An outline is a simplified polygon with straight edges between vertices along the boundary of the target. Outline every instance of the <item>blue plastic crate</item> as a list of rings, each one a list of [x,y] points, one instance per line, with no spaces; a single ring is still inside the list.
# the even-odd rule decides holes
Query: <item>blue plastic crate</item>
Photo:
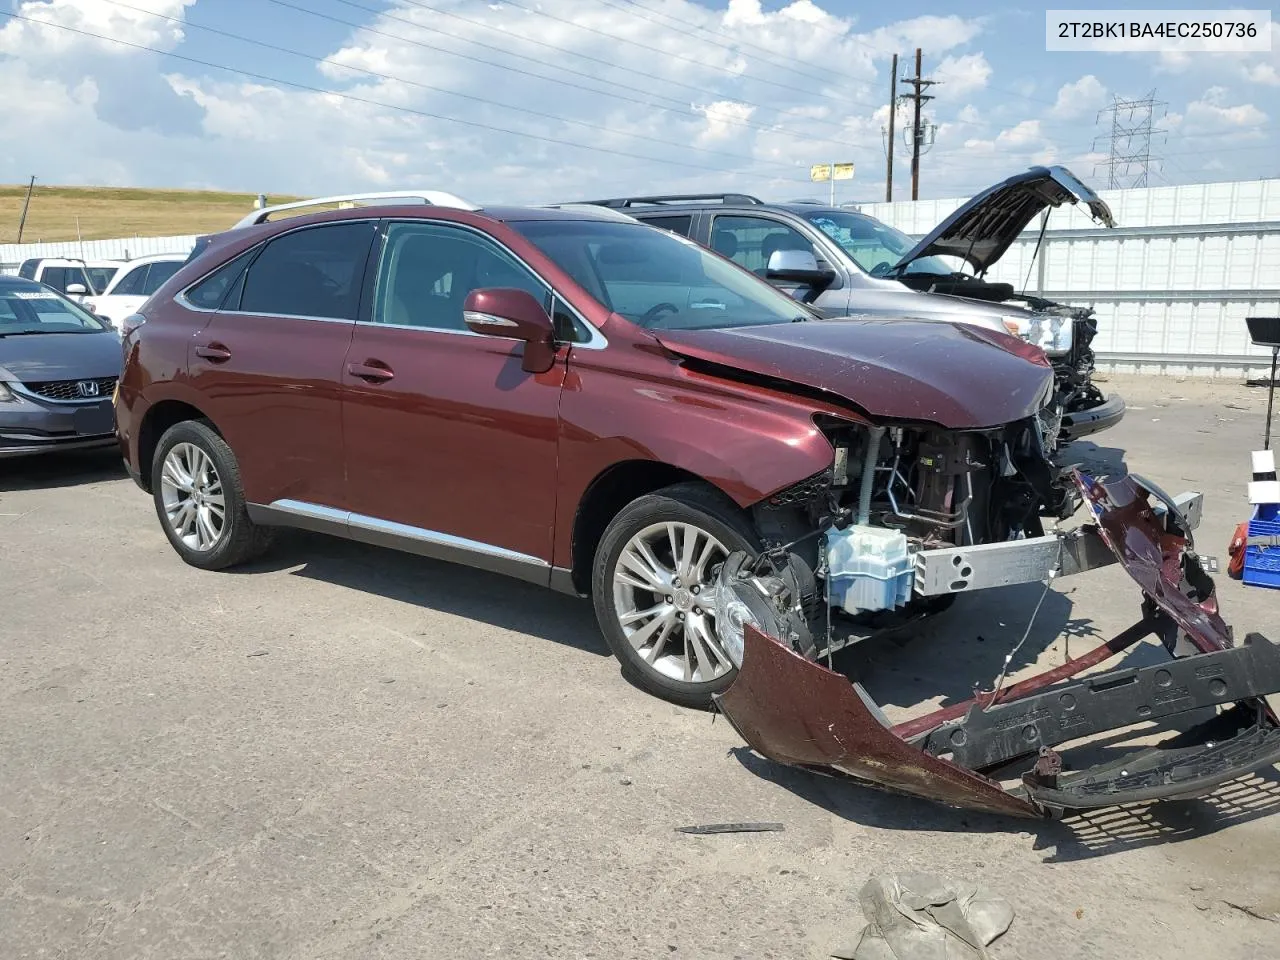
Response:
[[[1251,545],[1246,548],[1242,581],[1249,585],[1280,588],[1280,547],[1265,548]],[[1249,536],[1280,536],[1280,520],[1253,519],[1249,524]],[[1259,510],[1259,516],[1268,514],[1275,516],[1274,506],[1270,511]]]

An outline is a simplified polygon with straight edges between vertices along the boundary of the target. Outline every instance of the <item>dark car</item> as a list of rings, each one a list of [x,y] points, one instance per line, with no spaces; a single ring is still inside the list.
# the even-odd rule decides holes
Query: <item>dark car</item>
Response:
[[[677,232],[711,248],[831,317],[858,315],[950,320],[1015,334],[1043,348],[1054,364],[1063,440],[1079,439],[1114,425],[1123,417],[1125,406],[1120,396],[1105,397],[1093,383],[1094,357],[1091,345],[1098,328],[1092,309],[1067,306],[1016,291],[1009,283],[991,283],[982,278],[1037,215],[1064,203],[1081,203],[1100,224],[1115,226],[1107,204],[1063,167],[1035,167],[982,191],[951,214],[920,241],[856,210],[810,202],[767,203],[746,194],[721,194],[622,197],[593,202],[624,211],[646,223]],[[959,272],[945,257],[968,266],[974,273]]]
[[[111,328],[71,301],[43,284],[18,278],[0,277],[0,459],[51,451],[111,446],[115,440],[111,399],[122,362],[119,341]]]

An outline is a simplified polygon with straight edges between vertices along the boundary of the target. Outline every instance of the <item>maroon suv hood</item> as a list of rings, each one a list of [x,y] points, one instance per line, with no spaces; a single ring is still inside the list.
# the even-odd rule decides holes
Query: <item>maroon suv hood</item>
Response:
[[[1020,340],[967,325],[933,321],[850,319],[688,331],[658,330],[653,332],[662,345],[678,355],[831,393],[857,406],[873,419],[930,422],[951,429],[972,429],[1006,424],[1033,415],[1047,402],[1052,383],[1052,371],[1042,352]]]

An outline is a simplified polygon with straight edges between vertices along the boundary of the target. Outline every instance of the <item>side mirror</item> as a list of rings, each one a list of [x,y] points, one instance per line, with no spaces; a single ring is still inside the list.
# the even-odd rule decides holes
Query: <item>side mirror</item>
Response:
[[[69,296],[82,296],[87,295],[88,291],[85,285],[78,283],[71,283],[66,286],[65,293]]]
[[[807,250],[777,250],[770,255],[766,271],[766,279],[795,282],[813,286],[825,286],[833,280],[834,274],[831,270],[820,268],[814,254]]]
[[[554,327],[551,319],[541,303],[526,291],[512,288],[481,288],[468,293],[463,306],[463,318],[468,329],[477,334],[523,341],[525,345],[522,367],[526,372],[541,373],[551,368],[555,357]]]

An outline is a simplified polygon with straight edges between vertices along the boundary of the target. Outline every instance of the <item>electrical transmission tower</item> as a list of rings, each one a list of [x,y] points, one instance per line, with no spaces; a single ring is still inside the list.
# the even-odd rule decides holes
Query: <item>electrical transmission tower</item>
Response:
[[[1151,156],[1152,137],[1166,131],[1153,127],[1158,114],[1163,117],[1165,103],[1155,99],[1156,90],[1151,90],[1145,98],[1129,100],[1114,96],[1110,106],[1099,112],[1097,122],[1102,125],[1104,117],[1110,116],[1110,132],[1095,139],[1094,150],[1102,142],[1109,142],[1108,159],[1097,166],[1108,170],[1108,185],[1110,189],[1148,186],[1148,173],[1153,172],[1159,161]]]

